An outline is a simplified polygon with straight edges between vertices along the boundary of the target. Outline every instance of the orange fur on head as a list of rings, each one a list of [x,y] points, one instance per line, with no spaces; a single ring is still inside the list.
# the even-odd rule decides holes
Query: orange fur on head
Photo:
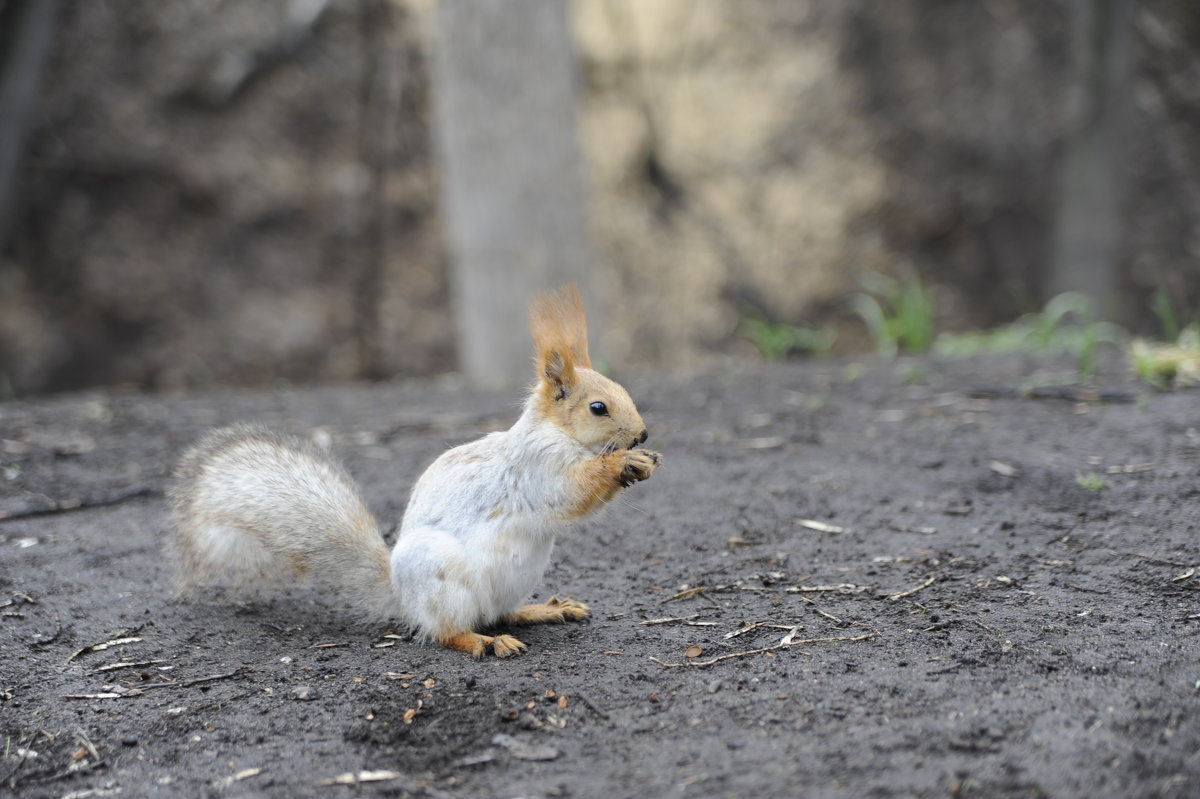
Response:
[[[571,284],[556,292],[538,295],[530,302],[530,328],[534,340],[535,360],[540,378],[556,392],[568,390],[576,381],[575,368],[591,368],[588,346],[586,315],[578,286]]]

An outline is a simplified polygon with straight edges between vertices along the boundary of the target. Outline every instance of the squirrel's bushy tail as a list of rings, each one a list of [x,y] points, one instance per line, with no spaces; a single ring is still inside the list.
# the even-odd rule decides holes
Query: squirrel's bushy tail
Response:
[[[315,576],[370,617],[379,618],[394,615],[388,551],[373,518],[346,472],[311,443],[253,426],[240,425],[210,432],[181,458],[169,496],[173,514],[173,545],[180,572],[181,592],[210,584],[257,591],[286,577]]]

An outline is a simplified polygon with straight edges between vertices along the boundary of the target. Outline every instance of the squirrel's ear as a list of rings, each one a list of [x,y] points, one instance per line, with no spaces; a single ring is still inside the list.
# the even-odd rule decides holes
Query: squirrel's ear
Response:
[[[559,400],[565,398],[576,383],[576,376],[574,362],[569,352],[565,352],[555,349],[551,349],[541,353],[539,360],[541,377],[554,399]]]
[[[562,399],[576,383],[576,368],[591,368],[588,352],[586,315],[578,288],[570,284],[557,292],[535,296],[530,305],[530,324],[535,346],[536,360],[540,377],[550,389],[555,399]]]

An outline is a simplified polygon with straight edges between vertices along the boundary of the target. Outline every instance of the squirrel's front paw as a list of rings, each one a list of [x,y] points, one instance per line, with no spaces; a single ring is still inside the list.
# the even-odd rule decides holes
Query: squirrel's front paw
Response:
[[[625,464],[619,476],[619,483],[626,488],[634,483],[648,479],[660,463],[661,455],[653,451],[641,449],[633,449],[625,451]]]

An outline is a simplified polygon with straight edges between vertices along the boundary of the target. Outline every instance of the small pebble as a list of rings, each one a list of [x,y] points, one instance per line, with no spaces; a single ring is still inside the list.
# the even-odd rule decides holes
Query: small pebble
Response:
[[[137,737],[133,735],[125,735],[121,740],[122,745],[129,747],[137,746],[139,742]]]

